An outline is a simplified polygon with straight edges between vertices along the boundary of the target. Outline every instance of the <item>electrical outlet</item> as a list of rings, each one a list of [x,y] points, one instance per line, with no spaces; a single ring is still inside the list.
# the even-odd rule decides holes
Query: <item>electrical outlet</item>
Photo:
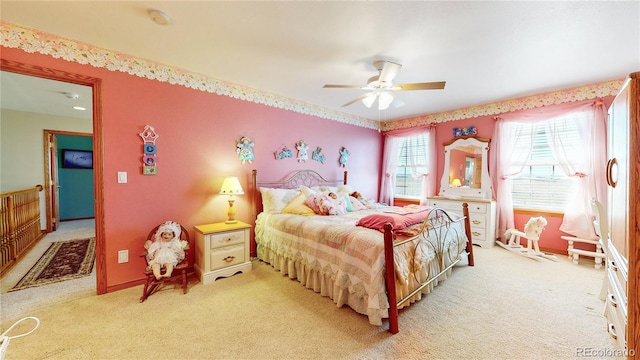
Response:
[[[128,250],[122,250],[118,251],[118,263],[127,263],[128,261]]]

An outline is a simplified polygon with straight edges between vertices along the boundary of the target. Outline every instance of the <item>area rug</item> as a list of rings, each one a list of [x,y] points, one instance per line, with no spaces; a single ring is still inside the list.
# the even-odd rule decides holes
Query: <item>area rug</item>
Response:
[[[67,241],[53,242],[47,250],[38,261],[27,273],[10,291],[15,291],[27,288],[41,286],[63,281],[82,277],[90,275],[93,268],[95,257],[95,238],[87,238]]]

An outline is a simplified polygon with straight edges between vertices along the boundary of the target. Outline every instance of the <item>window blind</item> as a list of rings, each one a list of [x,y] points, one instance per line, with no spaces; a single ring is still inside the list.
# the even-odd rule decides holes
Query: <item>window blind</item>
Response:
[[[532,148],[529,158],[525,161],[523,171],[512,178],[511,184],[514,208],[563,212],[569,195],[572,182],[570,177],[565,174],[560,166],[560,162],[554,156],[551,145],[551,134],[547,132],[545,126],[537,126],[531,123],[523,123],[518,125],[517,131],[523,135],[521,139],[528,139],[533,133]],[[579,151],[580,134],[575,120],[582,120],[581,114],[572,114],[572,115],[545,121],[546,123],[556,129],[556,141],[561,142],[569,159],[581,158],[574,153]],[[516,172],[520,164],[513,164],[512,173]],[[524,140],[518,147],[530,146]]]
[[[395,196],[417,198],[420,196],[422,183],[422,179],[413,177],[412,165],[418,167],[427,167],[427,152],[429,139],[427,135],[421,135],[419,136],[407,137],[402,140],[399,155],[398,167],[396,168],[395,187]],[[412,163],[411,158],[415,159]]]

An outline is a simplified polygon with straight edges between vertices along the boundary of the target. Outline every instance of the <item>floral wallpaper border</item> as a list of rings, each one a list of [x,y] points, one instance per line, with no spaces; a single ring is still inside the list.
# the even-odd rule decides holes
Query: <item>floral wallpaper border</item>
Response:
[[[492,115],[519,110],[588,99],[617,94],[623,83],[623,79],[537,95],[439,113],[380,123],[377,121],[347,114],[233,83],[224,81],[120,53],[24,27],[0,21],[0,46],[20,49],[29,53],[37,53],[113,71],[120,71],[132,75],[226,96],[242,100],[367,128],[385,131],[469,118]]]

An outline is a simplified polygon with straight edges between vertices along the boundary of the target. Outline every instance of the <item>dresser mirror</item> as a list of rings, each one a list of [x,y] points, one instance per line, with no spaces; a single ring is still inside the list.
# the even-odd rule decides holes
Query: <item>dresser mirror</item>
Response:
[[[449,141],[443,144],[445,153],[444,168],[441,183],[439,195],[453,199],[464,198],[471,198],[492,199],[492,185],[488,170],[488,152],[490,139],[487,139],[474,136],[460,136]]]

